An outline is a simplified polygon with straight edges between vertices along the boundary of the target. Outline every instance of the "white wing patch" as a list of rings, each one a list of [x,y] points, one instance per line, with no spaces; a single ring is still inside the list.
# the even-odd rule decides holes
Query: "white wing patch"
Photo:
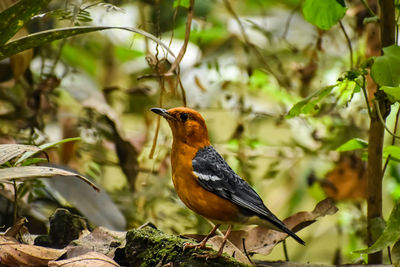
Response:
[[[209,175],[196,172],[193,173],[198,177],[198,178],[202,180],[207,181],[211,180],[212,181],[217,181],[222,179],[217,176],[213,175]]]

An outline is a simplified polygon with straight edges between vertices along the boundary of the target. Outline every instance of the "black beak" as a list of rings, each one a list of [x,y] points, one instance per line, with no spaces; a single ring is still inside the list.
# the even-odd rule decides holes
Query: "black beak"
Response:
[[[160,108],[151,108],[151,111],[163,117],[168,120],[175,120],[175,118],[169,114],[167,110]]]

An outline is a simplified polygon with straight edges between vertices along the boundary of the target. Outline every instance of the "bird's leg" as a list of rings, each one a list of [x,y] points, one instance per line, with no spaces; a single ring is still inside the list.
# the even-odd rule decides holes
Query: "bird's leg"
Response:
[[[216,231],[219,227],[222,224],[216,224],[209,233],[201,242],[197,244],[193,244],[187,243],[184,245],[184,249],[191,248],[196,248],[204,249],[206,248],[206,244],[209,239],[214,235]]]
[[[223,238],[221,246],[216,256],[216,257],[220,257],[222,255],[223,251],[223,249],[227,241],[227,239],[229,235],[230,234],[232,229],[232,225],[229,225],[229,226]]]
[[[227,241],[228,237],[231,232],[232,228],[232,224],[231,226],[230,224],[223,238],[222,243],[217,254],[207,254],[195,255],[200,258],[212,259],[220,257],[222,255],[224,247]]]

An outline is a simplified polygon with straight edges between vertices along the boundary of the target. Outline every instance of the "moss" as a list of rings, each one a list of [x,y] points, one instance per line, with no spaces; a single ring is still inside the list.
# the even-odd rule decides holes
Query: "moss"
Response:
[[[71,214],[68,210],[64,209],[57,209],[54,214],[50,218],[50,228],[48,236],[40,236],[35,239],[35,244],[50,247],[59,248],[63,248],[73,240],[78,239],[81,231],[87,229],[87,221],[82,217],[77,215]]]
[[[194,254],[210,253],[210,251],[195,250],[189,249],[184,251],[183,249],[184,243],[188,242],[188,239],[183,239],[177,236],[169,235],[150,227],[146,227],[142,229],[134,229],[127,232],[126,239],[127,243],[125,249],[125,254],[130,266],[140,266],[142,267],[159,266],[172,262],[174,266],[219,266],[223,267],[236,266],[246,266],[227,256],[222,257],[215,259],[211,259],[207,260],[203,258],[199,258]]]

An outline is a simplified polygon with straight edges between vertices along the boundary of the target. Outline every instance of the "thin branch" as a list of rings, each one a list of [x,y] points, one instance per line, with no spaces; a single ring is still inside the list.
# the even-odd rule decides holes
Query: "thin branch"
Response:
[[[350,53],[350,69],[353,69],[353,51],[350,37],[348,35],[341,20],[339,20],[339,23],[340,27],[342,30],[345,36]]]
[[[376,16],[375,12],[371,9],[366,1],[367,0],[361,0],[362,3],[368,12],[372,17],[376,17]]]
[[[13,181],[14,197],[13,214],[13,224],[15,224],[17,220],[18,212],[18,198],[17,187],[16,180],[15,179],[11,180]]]
[[[283,249],[286,263],[287,262],[289,262],[289,257],[287,249],[286,239],[285,238],[282,242],[283,246]]]
[[[362,89],[366,103],[367,108],[368,112],[370,118],[372,118],[372,113],[368,98],[368,95],[366,89],[366,84],[365,75],[362,75],[363,79],[363,82]]]
[[[394,137],[395,138],[399,138],[400,140],[400,136],[397,135],[390,130],[385,123],[385,122],[382,116],[379,105],[378,101],[374,99],[373,102],[375,107],[380,121],[388,133]]]
[[[184,43],[176,59],[172,64],[170,68],[165,75],[166,76],[172,76],[174,71],[179,65],[186,51],[189,40],[190,39],[191,25],[194,13],[194,0],[190,0],[190,5],[188,9],[188,14],[186,23],[185,36]]]
[[[253,266],[256,266],[252,259],[251,259],[249,254],[248,254],[245,244],[245,238],[242,238],[242,242],[243,250],[245,255],[249,261]]]

